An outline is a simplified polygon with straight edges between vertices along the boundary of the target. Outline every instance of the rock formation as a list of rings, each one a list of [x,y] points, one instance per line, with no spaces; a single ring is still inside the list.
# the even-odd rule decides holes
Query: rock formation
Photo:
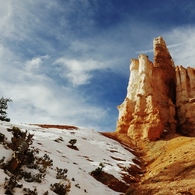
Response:
[[[188,67],[187,69],[181,66],[177,67],[176,68],[176,79],[177,83],[176,90],[176,110],[178,122],[178,130],[184,134],[185,135],[191,136],[195,136],[195,69],[193,68]]]
[[[195,112],[195,69],[190,68],[186,69],[182,67],[175,67],[171,56],[162,37],[158,37],[153,41],[154,51],[154,62],[149,61],[147,56],[142,54],[136,59],[131,59],[130,70],[130,77],[127,91],[127,95],[123,103],[118,107],[119,111],[119,115],[117,123],[117,132],[125,133],[135,141],[142,139],[157,140],[164,131],[169,132],[176,132],[177,124],[179,125],[181,131],[187,135],[195,134],[195,122],[193,121]]]
[[[175,66],[171,56],[162,37],[154,38],[154,62],[149,61],[148,57],[142,54],[136,59],[131,59],[130,70],[130,76],[128,85],[126,98],[122,104],[118,106],[119,114],[116,131],[112,135],[118,139],[123,141],[122,143],[133,145],[139,159],[140,159],[142,167],[140,180],[130,185],[131,187],[126,194],[130,194],[134,195],[141,194],[145,195],[150,194],[158,195],[163,194],[195,194],[194,181],[194,176],[195,170],[194,161],[192,157],[195,153],[195,90],[195,68],[185,68],[182,66]],[[152,142],[162,136],[163,140]],[[187,136],[180,136],[179,132]]]

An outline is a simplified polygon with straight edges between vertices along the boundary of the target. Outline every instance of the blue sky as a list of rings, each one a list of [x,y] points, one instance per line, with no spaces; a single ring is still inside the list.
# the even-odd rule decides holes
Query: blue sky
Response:
[[[121,104],[125,97],[129,76],[129,68],[130,58],[136,58],[141,53],[147,54],[152,62],[153,58],[152,47],[154,37],[163,36],[174,60],[176,65],[190,66],[195,67],[195,2],[191,0],[180,1],[176,0],[153,1],[135,0],[15,0],[0,0],[0,91],[2,96],[11,98],[13,102],[9,104],[8,115],[13,122],[26,123],[42,123],[75,125],[95,129],[99,131],[114,131],[118,114],[117,106]]]

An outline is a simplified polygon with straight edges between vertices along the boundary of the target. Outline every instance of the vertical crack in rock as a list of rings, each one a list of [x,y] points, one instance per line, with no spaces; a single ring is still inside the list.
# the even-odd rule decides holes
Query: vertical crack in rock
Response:
[[[176,110],[178,122],[178,130],[185,135],[190,136],[195,136],[195,69],[193,68],[188,67],[187,69],[182,66],[178,66],[177,68],[176,66],[176,79],[177,83],[176,90]]]

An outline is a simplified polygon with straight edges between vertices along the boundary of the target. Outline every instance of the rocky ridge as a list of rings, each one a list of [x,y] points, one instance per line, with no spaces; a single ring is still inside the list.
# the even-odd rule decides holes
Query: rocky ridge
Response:
[[[168,50],[165,42],[162,37],[154,38],[153,46],[154,48],[154,62],[149,61],[148,57],[143,54],[139,55],[138,59],[132,59],[130,66],[130,77],[127,89],[127,95],[123,103],[118,107],[119,111],[119,115],[117,125],[116,132],[125,133],[136,142],[141,139],[155,140],[161,137],[164,131],[172,133],[179,131],[187,135],[195,135],[195,124],[194,120],[195,110],[195,69],[191,68],[175,67],[174,62]]]

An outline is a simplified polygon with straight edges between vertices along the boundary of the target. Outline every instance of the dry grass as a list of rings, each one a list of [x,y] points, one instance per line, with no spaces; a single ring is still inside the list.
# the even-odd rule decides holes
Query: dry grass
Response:
[[[142,179],[140,183],[141,191],[145,191],[152,190],[152,194],[168,194],[166,195],[177,194],[195,194],[195,158],[194,160],[195,154],[195,138],[189,137],[180,136],[176,134],[170,138],[170,136],[164,137],[164,139],[152,142],[146,144],[146,154],[144,158],[147,163],[147,170]],[[151,194],[151,193],[144,193],[146,194]]]

